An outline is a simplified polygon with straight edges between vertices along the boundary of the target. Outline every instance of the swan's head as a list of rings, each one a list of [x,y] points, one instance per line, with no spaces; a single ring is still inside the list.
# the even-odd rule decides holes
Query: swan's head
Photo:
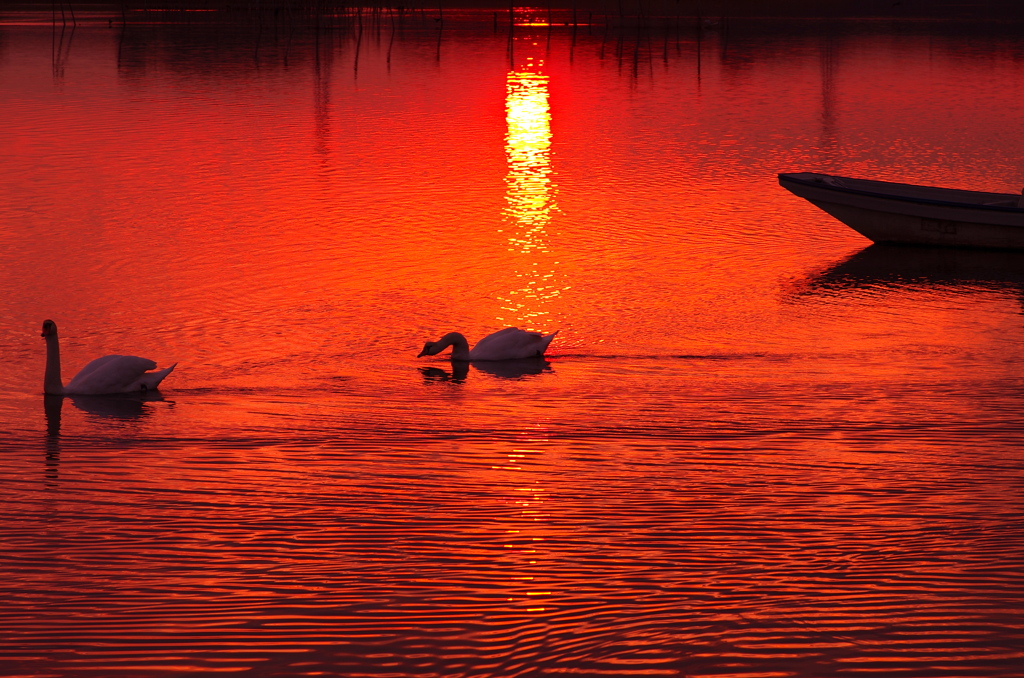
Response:
[[[444,347],[438,347],[439,342],[426,342],[423,348],[417,357],[436,355]]]
[[[41,337],[46,338],[53,336],[57,336],[57,327],[54,321],[48,319],[43,322],[42,326],[42,330]]]

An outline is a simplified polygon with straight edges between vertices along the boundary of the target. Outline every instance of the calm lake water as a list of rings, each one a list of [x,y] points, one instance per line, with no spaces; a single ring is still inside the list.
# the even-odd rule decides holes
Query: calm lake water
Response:
[[[334,676],[1022,676],[1024,662],[1024,254],[877,247],[777,185],[776,172],[806,170],[972,189],[1018,192],[1024,181],[1024,39],[1015,26],[887,21],[736,21],[700,32],[674,17],[622,29],[595,15],[590,26],[516,26],[510,43],[506,15],[407,12],[317,33],[296,18],[220,24],[199,17],[137,13],[128,25],[80,14],[76,30],[50,27],[50,16],[4,15],[0,33],[0,489],[0,674],[7,676],[321,675]],[[149,398],[43,397],[44,318],[60,325],[65,382],[92,357],[124,352],[179,366]],[[508,325],[559,333],[545,361],[455,368],[446,358],[415,358],[424,342],[456,329],[474,340]]]

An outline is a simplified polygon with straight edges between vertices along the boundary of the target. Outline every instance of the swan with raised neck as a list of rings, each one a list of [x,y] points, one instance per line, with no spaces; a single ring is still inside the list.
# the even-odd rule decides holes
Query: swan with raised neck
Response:
[[[173,370],[177,363],[165,369],[153,371],[157,366],[154,361],[136,356],[110,355],[95,359],[89,363],[64,387],[62,380],[59,341],[56,323],[48,319],[43,322],[41,336],[45,339],[47,351],[44,378],[44,393],[52,395],[97,395],[154,391],[163,379]]]

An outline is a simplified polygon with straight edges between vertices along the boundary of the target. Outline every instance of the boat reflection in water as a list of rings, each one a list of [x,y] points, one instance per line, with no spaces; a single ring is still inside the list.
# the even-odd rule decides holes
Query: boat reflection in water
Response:
[[[930,284],[961,288],[1002,289],[1021,293],[1024,289],[1024,251],[962,249],[874,244],[813,277],[805,291],[812,292],[846,291],[853,288],[902,287],[910,285]]]

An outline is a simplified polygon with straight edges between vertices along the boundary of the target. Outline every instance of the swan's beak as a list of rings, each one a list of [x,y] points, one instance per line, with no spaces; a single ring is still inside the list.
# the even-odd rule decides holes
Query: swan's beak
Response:
[[[427,342],[421,351],[417,356],[417,358],[426,355],[432,355],[431,350],[433,346],[433,342]]]

